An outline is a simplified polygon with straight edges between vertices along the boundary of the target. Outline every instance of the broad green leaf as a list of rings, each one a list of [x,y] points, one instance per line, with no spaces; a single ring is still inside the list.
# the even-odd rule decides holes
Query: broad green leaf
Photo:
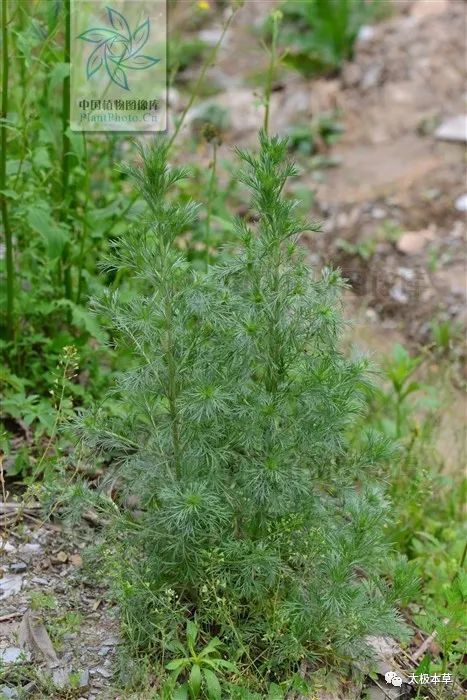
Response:
[[[38,146],[33,152],[32,159],[33,163],[37,168],[42,169],[47,169],[51,167],[51,163],[49,155],[47,148],[43,146]]]
[[[53,220],[49,211],[45,209],[36,206],[31,206],[28,212],[28,222],[31,227],[41,235],[46,245],[49,258],[54,260],[62,255],[63,249],[69,238],[69,232],[65,226]]]
[[[83,134],[75,132],[68,128],[66,132],[71,144],[74,153],[80,162],[85,158],[85,152],[83,140]]]
[[[203,673],[206,684],[207,692],[209,700],[221,700],[221,687],[218,679],[216,675],[211,671],[207,669],[203,669]]]
[[[267,700],[283,700],[284,696],[283,692],[279,685],[275,684],[276,683],[271,683],[269,687],[268,692]]]
[[[195,698],[199,696],[200,691],[201,687],[201,670],[200,665],[194,664],[191,670],[189,680],[189,685],[192,692]]]
[[[184,685],[176,688],[173,692],[173,700],[188,700],[188,691],[187,687]]]
[[[58,62],[53,67],[50,72],[49,77],[49,85],[52,90],[58,85],[62,83],[64,79],[70,75],[70,67],[68,63]]]
[[[76,304],[70,300],[63,298],[55,302],[57,308],[66,308],[70,309],[73,323],[76,327],[84,331],[101,342],[105,342],[106,336],[95,316],[87,310],[87,309]]]
[[[178,670],[182,668],[186,663],[186,659],[175,659],[177,660],[173,660],[166,664],[165,668],[168,670]]]
[[[0,190],[0,194],[3,194],[5,197],[10,198],[15,200],[19,198],[19,197],[18,193],[13,190],[9,189],[3,189],[5,190]]]
[[[218,637],[213,637],[209,642],[202,650],[199,657],[203,657],[210,654],[218,648],[216,647],[222,646],[222,642],[221,641]]]
[[[22,161],[18,159],[8,159],[6,165],[6,172],[7,176],[16,175],[21,166],[22,172],[29,172],[31,169],[31,164],[27,161]]]
[[[113,217],[120,212],[121,203],[118,199],[114,199],[110,204],[105,207],[102,207],[98,209],[93,209],[92,214],[92,219],[88,222],[92,224],[92,220],[98,219],[103,221]]]
[[[193,621],[189,620],[186,626],[186,633],[188,644],[192,647],[194,647],[198,634],[198,627]]]
[[[216,666],[224,668],[234,673],[237,669],[236,665],[232,662],[224,659],[214,659],[213,662]]]

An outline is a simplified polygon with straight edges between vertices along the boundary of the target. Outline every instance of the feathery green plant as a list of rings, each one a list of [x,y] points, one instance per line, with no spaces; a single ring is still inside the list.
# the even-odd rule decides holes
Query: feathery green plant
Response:
[[[135,366],[121,376],[116,391],[120,407],[117,418],[107,419],[97,410],[83,418],[81,429],[90,450],[112,460],[117,472],[118,502],[101,501],[116,527],[109,529],[105,557],[116,587],[126,635],[135,649],[154,655],[162,670],[173,657],[174,642],[184,643],[187,620],[195,621],[200,648],[216,637],[239,670],[228,682],[263,692],[271,682],[285,683],[303,660],[347,661],[368,652],[365,637],[370,634],[402,634],[404,629],[393,608],[404,597],[410,577],[404,565],[396,567],[392,580],[382,575],[391,571],[390,554],[383,534],[389,508],[381,488],[373,483],[374,467],[393,455],[390,443],[371,432],[359,453],[350,448],[347,436],[364,407],[370,388],[366,358],[347,358],[340,352],[340,292],[345,284],[337,271],[328,269],[314,279],[295,243],[298,235],[307,225],[295,216],[295,203],[283,197],[283,187],[296,170],[287,161],[287,143],[261,133],[259,155],[238,151],[242,166],[238,178],[252,192],[253,225],[238,219],[234,254],[202,276],[185,262],[175,239],[193,225],[197,209],[193,202],[178,204],[169,191],[187,172],[167,166],[168,143],[141,148],[142,168],[125,167],[149,205],[149,213],[116,242],[106,268],[130,270],[139,293],[127,302],[110,292],[96,307],[108,315],[119,341],[134,350]]]

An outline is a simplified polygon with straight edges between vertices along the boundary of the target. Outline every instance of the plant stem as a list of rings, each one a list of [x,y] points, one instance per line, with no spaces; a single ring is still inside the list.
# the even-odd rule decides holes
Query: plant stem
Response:
[[[8,95],[9,66],[8,55],[8,38],[7,25],[8,21],[7,8],[7,0],[2,0],[2,61],[3,65],[2,80],[1,121],[0,127],[1,135],[0,141],[1,145],[0,164],[0,196],[2,219],[4,231],[6,248],[6,281],[7,295],[6,318],[6,333],[8,339],[12,339],[14,335],[14,297],[15,275],[13,255],[13,243],[8,211],[7,198],[4,192],[6,188],[7,135]]]
[[[63,80],[62,103],[62,219],[66,217],[66,211],[65,202],[69,187],[70,165],[71,152],[70,151],[70,140],[68,135],[68,131],[70,119],[70,77],[68,73]],[[70,245],[68,242],[64,248],[62,260],[64,275],[65,296],[70,300],[72,297],[72,289],[71,270],[69,261],[70,251]],[[70,61],[70,0],[64,0],[65,43],[64,62],[69,65]]]
[[[173,327],[173,309],[171,299],[172,295],[170,290],[166,297],[165,312],[167,324],[167,357],[168,379],[168,398],[171,421],[171,425],[174,465],[176,474],[179,478],[180,446],[179,421],[177,402],[176,365],[174,354]]]
[[[222,43],[226,33],[233,19],[237,12],[237,9],[232,9],[231,13],[224,25],[220,36],[217,42],[208,56],[202,68],[199,76],[194,87],[189,100],[177,124],[173,134],[169,141],[168,147],[170,149],[178,134],[182,126],[189,111],[197,98],[206,73],[210,65],[214,62],[219,49]]]
[[[89,196],[89,172],[87,158],[87,145],[85,132],[82,132],[84,156],[84,180],[83,184],[85,200],[84,199],[83,218],[83,223],[81,235],[78,269],[78,284],[76,298],[76,303],[79,304],[82,290],[82,282],[84,263],[85,246],[88,230],[88,224],[87,219]]]
[[[264,102],[265,106],[264,123],[264,131],[268,134],[269,127],[270,107],[270,102],[277,59],[277,42],[279,30],[279,24],[283,14],[279,11],[274,11],[271,16],[272,20],[272,37],[271,48],[269,52],[270,56],[269,68],[266,76],[266,80]]]
[[[214,189],[216,180],[217,148],[218,146],[216,138],[212,141],[213,151],[213,157],[211,169],[211,174],[209,183],[208,196],[205,237],[206,253],[205,262],[207,272],[209,265],[209,256],[211,240],[211,219]]]

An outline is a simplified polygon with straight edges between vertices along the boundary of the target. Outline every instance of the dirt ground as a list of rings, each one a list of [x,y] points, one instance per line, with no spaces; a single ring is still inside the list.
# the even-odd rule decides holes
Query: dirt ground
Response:
[[[372,309],[371,317],[381,330],[381,321],[391,320],[385,331],[397,327],[408,341],[417,344],[429,341],[429,322],[438,319],[451,319],[466,326],[466,272],[465,213],[455,206],[467,189],[465,174],[465,141],[447,142],[436,138],[436,128],[445,120],[465,113],[467,96],[465,91],[466,3],[462,0],[406,0],[394,3],[394,16],[369,28],[358,43],[355,60],[345,66],[341,76],[328,79],[306,79],[289,71],[279,72],[271,99],[271,131],[287,135],[293,125],[307,125],[320,113],[337,112],[345,133],[331,151],[339,166],[316,172],[303,167],[298,184],[316,194],[310,214],[324,223],[321,236],[306,239],[313,261],[339,264],[352,283],[360,304]],[[257,36],[267,15],[276,4],[270,0],[249,0],[238,14],[207,80],[220,91],[192,108],[192,118],[201,113],[209,103],[228,109],[231,123],[222,150],[226,155],[233,145],[254,145],[263,119],[260,88],[253,83],[268,60]],[[200,35],[214,43],[220,32],[219,16]],[[366,244],[372,246],[371,260],[363,258],[357,251]],[[351,253],[342,250],[342,239],[354,247]],[[201,148],[198,157],[208,158]],[[184,132],[189,133],[190,117]]]
[[[272,96],[271,130],[286,134],[293,124],[308,124],[318,113],[337,110],[345,132],[331,152],[340,165],[318,172],[301,168],[300,187],[316,193],[309,214],[324,221],[321,235],[303,238],[312,262],[318,266],[331,260],[340,266],[353,285],[349,297],[349,314],[355,318],[354,335],[363,346],[379,353],[388,351],[394,342],[403,342],[414,348],[430,341],[430,322],[444,318],[466,329],[466,270],[465,217],[461,198],[467,191],[465,176],[465,141],[446,142],[437,138],[435,129],[446,120],[466,111],[465,52],[466,3],[462,0],[399,1],[393,16],[370,28],[358,43],[355,61],[344,68],[341,76],[330,79],[309,80],[290,72],[279,72]],[[0,581],[0,656],[17,655],[21,615],[36,601],[35,623],[40,629],[40,617],[57,632],[54,641],[60,661],[48,665],[77,672],[75,696],[90,700],[119,696],[110,689],[118,637],[115,615],[105,601],[105,592],[93,583],[92,590],[81,577],[81,550],[96,537],[94,526],[85,524],[71,532],[58,525],[41,525],[32,507],[31,512],[9,514],[4,537],[3,577]],[[231,124],[220,156],[227,154],[232,145],[254,144],[263,119],[260,92],[253,79],[267,60],[258,38],[258,30],[274,3],[269,0],[248,0],[234,22],[208,79],[220,92],[208,100],[230,109]],[[465,398],[453,388],[451,407],[446,412],[439,446],[454,463],[459,453],[451,447],[465,426]],[[18,684],[35,693],[38,666],[32,672],[30,660],[24,658],[24,677]],[[206,40],[217,41],[221,17],[217,13],[200,31]],[[171,92],[172,109],[181,110],[187,97],[177,88]],[[73,610],[83,616],[76,630],[66,614]],[[196,156],[207,162],[210,154],[201,146]],[[18,697],[14,690],[3,688],[4,697]],[[191,115],[203,105],[196,104]],[[371,255],[361,254],[369,247]],[[185,132],[189,135],[190,117]]]

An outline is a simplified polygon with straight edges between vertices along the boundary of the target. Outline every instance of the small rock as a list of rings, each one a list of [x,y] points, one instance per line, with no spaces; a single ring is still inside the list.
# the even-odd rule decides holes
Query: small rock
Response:
[[[457,211],[463,212],[467,212],[467,194],[464,194],[460,196],[455,200],[455,207]]]
[[[68,556],[64,551],[60,551],[54,556],[52,556],[52,562],[55,563],[66,563],[68,560]]]
[[[375,686],[371,686],[366,689],[368,700],[395,700],[404,698],[405,693],[400,690],[392,685],[386,685],[382,688]]]
[[[8,541],[0,540],[0,552],[11,553],[15,552],[16,548],[10,543]]]
[[[68,642],[71,641],[75,640],[77,636],[75,633],[68,633],[63,635],[63,640]]]
[[[52,678],[54,685],[58,688],[66,688],[70,683],[69,674],[70,676],[70,669],[67,667],[59,667],[54,669],[52,674]]]
[[[82,565],[82,558],[80,554],[72,554],[69,558],[70,563],[73,565],[78,567]]]
[[[27,564],[23,562],[16,562],[12,564],[9,567],[12,572],[17,574],[25,572],[27,569]]]
[[[467,142],[467,115],[459,115],[443,122],[436,131],[435,135],[437,139],[442,140],[460,142]]]
[[[396,246],[399,251],[407,255],[411,255],[421,253],[428,244],[430,242],[434,239],[435,235],[433,227],[419,231],[406,232],[398,239]]]
[[[174,87],[170,87],[167,92],[167,101],[168,105],[175,111],[180,108],[180,94],[178,90]]]
[[[222,26],[218,28],[212,28],[201,30],[198,35],[200,40],[210,46],[215,46],[219,41],[223,32]]]
[[[20,553],[27,558],[40,554],[43,550],[41,545],[37,543],[27,543],[20,547]]]
[[[368,25],[362,25],[358,33],[357,40],[362,43],[372,40],[375,35],[375,27]]]
[[[365,312],[365,315],[368,320],[372,322],[376,322],[378,319],[378,315],[374,308],[370,307],[368,307]]]
[[[389,293],[391,298],[398,303],[402,304],[406,304],[408,301],[408,296],[406,292],[402,288],[399,284],[392,287]]]
[[[0,579],[0,598],[7,598],[20,592],[22,587],[23,577],[19,575],[13,575]]]
[[[5,664],[14,663],[21,657],[24,656],[24,652],[18,647],[8,647],[0,650],[0,661]]]
[[[383,209],[378,207],[374,207],[371,212],[372,217],[375,219],[384,219],[386,216],[386,211]]]
[[[368,68],[365,72],[360,82],[360,87],[364,90],[369,90],[376,87],[381,81],[382,76],[383,72],[383,68],[382,64],[375,63]]]
[[[15,689],[8,686],[0,686],[0,697],[5,699],[6,700],[15,700],[19,697],[18,693]]]
[[[106,668],[102,666],[98,666],[93,669],[93,672],[98,674],[105,678],[111,678],[113,674],[112,671],[111,671]]]
[[[401,267],[397,268],[397,274],[403,279],[407,281],[412,281],[415,277],[415,272],[413,269],[404,267]]]
[[[80,688],[87,688],[89,685],[89,680],[90,676],[89,671],[87,669],[80,672],[79,685]]]

